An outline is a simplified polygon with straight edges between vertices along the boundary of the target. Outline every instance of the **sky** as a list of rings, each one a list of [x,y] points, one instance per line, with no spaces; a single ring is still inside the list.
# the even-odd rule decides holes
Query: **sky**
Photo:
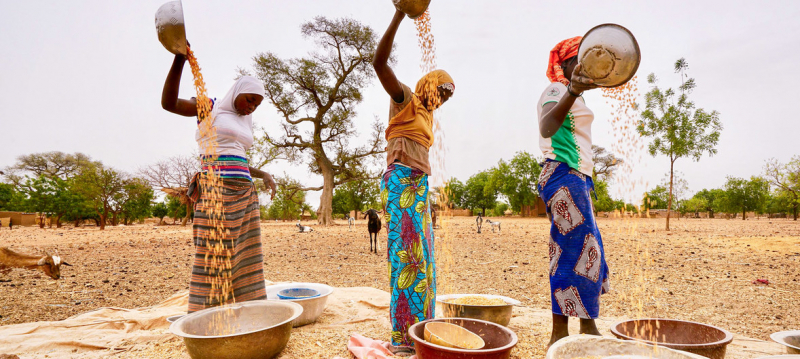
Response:
[[[790,104],[797,103],[800,74],[796,69],[800,50],[800,1],[594,1],[544,2],[521,0],[433,0],[430,7],[438,65],[452,74],[458,89],[442,110],[441,118],[446,137],[446,175],[463,180],[525,150],[540,157],[536,103],[548,82],[545,73],[549,49],[565,38],[581,35],[600,23],[616,23],[627,27],[637,38],[642,54],[639,78],[655,73],[663,87],[678,87],[681,78],[672,71],[673,62],[682,57],[690,63],[688,73],[699,85],[690,97],[700,108],[719,111],[724,128],[714,157],[705,156],[698,162],[680,158],[675,166],[693,191],[724,186],[726,176],[748,177],[762,173],[764,162],[771,157],[783,162],[800,153],[800,121]],[[0,168],[13,164],[19,155],[48,151],[81,152],[114,168],[133,173],[140,168],[175,155],[188,155],[196,151],[194,120],[167,113],[160,106],[161,90],[173,57],[157,40],[153,16],[164,0],[114,1],[0,1],[0,107],[4,112],[0,122]],[[183,0],[188,37],[199,60],[210,96],[222,98],[233,83],[237,68],[252,68],[254,55],[270,51],[285,59],[306,56],[316,45],[300,35],[300,25],[318,16],[354,18],[382,34],[395,12],[390,0],[199,1]],[[667,157],[644,155],[625,180],[612,186],[613,193],[635,200],[647,188],[660,183],[670,168]],[[396,75],[412,88],[421,75],[420,53],[412,20],[405,19],[396,35]],[[365,143],[375,116],[387,120],[389,98],[376,80],[365,90],[355,123],[362,137],[353,142]],[[611,110],[598,90],[585,93],[586,102],[594,112],[593,143],[610,149],[614,140],[609,122]],[[322,178],[309,173],[306,165],[275,163],[265,168],[269,173],[290,175],[308,185],[321,185]],[[254,123],[277,135],[281,119],[267,100],[253,115]],[[190,71],[186,65],[180,90],[183,98],[193,97]],[[320,193],[309,193],[309,201],[316,207]],[[642,95],[649,86],[640,80]],[[640,183],[624,189],[620,183]]]

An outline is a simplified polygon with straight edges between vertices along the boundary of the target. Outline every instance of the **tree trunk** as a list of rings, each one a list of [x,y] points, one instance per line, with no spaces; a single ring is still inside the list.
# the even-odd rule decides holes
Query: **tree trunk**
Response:
[[[61,222],[61,216],[62,218],[63,214],[58,214],[56,218],[56,224],[57,228],[61,228],[62,227]]]
[[[746,208],[743,208],[743,220],[746,220]]]
[[[105,229],[106,221],[108,217],[108,209],[104,209],[104,211],[101,215],[100,213],[100,219],[99,223],[100,227],[100,230],[104,230]]]
[[[707,211],[709,212],[709,218],[712,218],[713,220],[714,216],[714,211],[712,210]]]
[[[332,209],[332,201],[334,185],[334,175],[333,170],[324,160],[320,161],[320,166],[324,180],[322,193],[320,199],[320,205],[317,212],[318,218],[318,224],[327,226],[333,224]]]
[[[796,202],[793,208],[793,220],[796,221],[798,220],[798,205]]]
[[[666,230],[669,231],[670,229],[669,224],[671,212],[671,206],[673,198],[672,199],[673,193],[673,172],[674,162],[675,161],[671,160],[670,173],[670,184],[668,200],[667,212],[666,221]]]
[[[191,209],[190,201],[187,201],[186,206],[186,214],[182,221],[182,226],[186,226],[190,217],[191,213],[190,211]]]

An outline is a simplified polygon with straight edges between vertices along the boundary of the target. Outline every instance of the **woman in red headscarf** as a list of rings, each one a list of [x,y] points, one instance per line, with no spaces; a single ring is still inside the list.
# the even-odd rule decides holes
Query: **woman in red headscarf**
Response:
[[[568,317],[580,317],[580,333],[600,335],[593,320],[599,316],[599,297],[609,289],[608,268],[605,260],[602,239],[595,220],[591,193],[594,189],[593,174],[591,127],[594,116],[582,97],[583,92],[597,87],[591,79],[582,75],[577,57],[581,37],[574,37],[561,42],[551,51],[546,74],[551,83],[543,92],[539,101],[538,112],[540,132],[539,143],[545,158],[538,186],[540,196],[545,202],[551,225],[549,248],[551,296],[553,319],[553,326],[550,344],[568,335]]]

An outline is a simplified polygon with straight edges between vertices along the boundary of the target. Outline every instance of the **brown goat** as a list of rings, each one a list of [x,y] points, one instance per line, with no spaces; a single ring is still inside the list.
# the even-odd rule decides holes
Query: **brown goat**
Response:
[[[4,247],[0,249],[0,272],[7,272],[14,268],[23,268],[31,270],[40,270],[53,279],[60,279],[60,265],[73,266],[62,260],[57,254],[52,256],[46,253],[42,256],[29,255],[18,253]]]

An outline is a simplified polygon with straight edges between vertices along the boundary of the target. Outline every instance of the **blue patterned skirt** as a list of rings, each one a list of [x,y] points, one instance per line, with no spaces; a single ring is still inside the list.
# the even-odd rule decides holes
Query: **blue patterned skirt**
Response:
[[[410,347],[414,345],[408,334],[408,328],[418,322],[434,318],[436,286],[434,256],[434,239],[428,199],[428,177],[423,171],[397,164],[393,164],[387,167],[381,182],[381,198],[384,206],[385,218],[388,229],[388,266],[391,288],[390,314],[392,327],[391,338],[392,345]]]
[[[551,296],[552,310],[554,314],[587,319],[596,319],[599,314],[600,296],[609,290],[609,270],[605,259],[602,239],[595,219],[591,195],[594,186],[592,178],[570,168],[567,164],[548,159],[543,165],[538,187],[540,195],[546,204],[547,212],[551,220],[551,226],[549,247]]]

